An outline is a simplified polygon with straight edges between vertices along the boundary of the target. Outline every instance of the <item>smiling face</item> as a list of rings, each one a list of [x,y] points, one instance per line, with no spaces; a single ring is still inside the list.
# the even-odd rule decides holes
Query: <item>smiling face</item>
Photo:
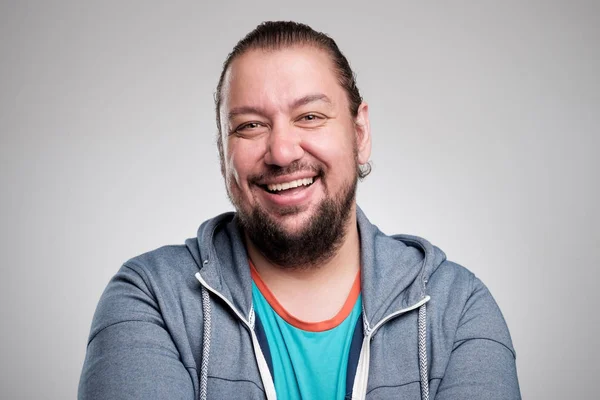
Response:
[[[220,115],[223,145],[223,168],[228,194],[249,237],[266,256],[278,264],[302,261],[289,259],[303,256],[299,254],[281,259],[294,243],[311,246],[311,253],[318,253],[317,244],[305,240],[330,241],[322,236],[328,234],[338,241],[342,239],[348,224],[353,221],[355,205],[354,201],[358,166],[367,162],[370,154],[370,137],[367,104],[361,104],[356,117],[351,116],[346,93],[339,83],[331,61],[326,52],[311,46],[296,46],[277,50],[250,50],[233,61],[225,77]],[[331,251],[337,243],[325,243]],[[305,247],[295,253],[307,252]],[[269,255],[270,250],[278,253]]]

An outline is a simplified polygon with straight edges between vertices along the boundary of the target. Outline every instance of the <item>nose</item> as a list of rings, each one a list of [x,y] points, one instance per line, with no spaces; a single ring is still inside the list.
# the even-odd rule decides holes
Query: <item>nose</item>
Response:
[[[269,135],[267,147],[267,151],[264,158],[265,162],[270,165],[276,165],[280,167],[284,167],[299,159],[304,155],[304,151],[301,145],[301,137],[295,132],[293,127],[279,127],[272,129]]]

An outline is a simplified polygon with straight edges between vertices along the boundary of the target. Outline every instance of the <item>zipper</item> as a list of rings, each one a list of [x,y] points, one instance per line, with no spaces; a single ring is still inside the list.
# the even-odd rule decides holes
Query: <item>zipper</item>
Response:
[[[257,361],[259,372],[263,385],[267,400],[276,400],[277,398],[273,380],[265,358],[262,352],[256,335],[252,326],[232,304],[220,293],[207,284],[203,279],[199,272],[194,275],[200,283],[209,291],[224,301],[237,316],[248,329],[251,335],[253,348],[256,361]],[[252,318],[253,310],[252,308],[250,320],[255,318]]]
[[[371,329],[367,331],[363,340],[352,391],[352,400],[362,400],[366,398],[366,394],[370,360],[370,343],[372,338],[378,329],[384,324],[392,319],[410,311],[417,309],[430,300],[430,296],[426,296],[421,300],[413,305],[390,314],[384,318]]]

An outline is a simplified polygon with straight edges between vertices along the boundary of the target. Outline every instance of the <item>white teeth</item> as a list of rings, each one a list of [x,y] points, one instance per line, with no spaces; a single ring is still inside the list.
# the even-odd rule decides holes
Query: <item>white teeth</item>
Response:
[[[271,184],[267,185],[268,190],[271,191],[280,191],[298,187],[302,186],[306,186],[312,184],[313,182],[313,178],[303,178],[305,179],[300,179],[280,184]]]

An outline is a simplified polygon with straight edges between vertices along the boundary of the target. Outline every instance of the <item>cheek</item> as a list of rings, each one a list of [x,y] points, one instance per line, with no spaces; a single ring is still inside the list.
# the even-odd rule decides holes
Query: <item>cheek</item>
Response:
[[[330,129],[324,130],[317,135],[311,136],[304,141],[304,148],[318,160],[323,163],[331,170],[336,170],[341,167],[354,162],[354,145],[352,133],[344,127],[337,127],[337,129]]]
[[[261,160],[260,152],[255,145],[246,141],[234,138],[228,141],[225,154],[226,172],[230,184],[234,181],[239,187],[247,186],[247,178],[254,173]]]

